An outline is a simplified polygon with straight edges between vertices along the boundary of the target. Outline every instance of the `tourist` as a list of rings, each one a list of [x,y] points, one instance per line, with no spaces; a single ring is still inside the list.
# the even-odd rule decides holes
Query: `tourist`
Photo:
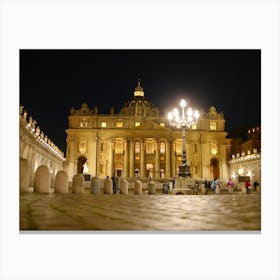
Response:
[[[213,190],[213,194],[216,194],[217,180],[215,177],[213,181],[211,184],[211,189]]]
[[[173,180],[170,180],[169,183],[169,188],[172,194],[173,188]]]
[[[112,176],[111,179],[112,179],[113,187],[113,193],[116,194],[117,190],[117,180],[115,179],[118,179],[114,176]]]
[[[249,180],[247,178],[244,183],[245,185],[247,195],[248,194],[250,193],[251,185]]]
[[[253,184],[254,189],[256,192],[257,188],[257,187],[259,184],[256,180]]]
[[[232,179],[230,178],[227,184],[229,188],[233,190],[234,186],[234,183]]]

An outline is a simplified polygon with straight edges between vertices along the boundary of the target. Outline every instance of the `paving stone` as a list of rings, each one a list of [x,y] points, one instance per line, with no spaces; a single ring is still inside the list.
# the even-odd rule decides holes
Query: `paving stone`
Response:
[[[207,230],[230,231],[238,231],[242,230],[261,231],[261,195],[257,193],[246,195],[233,194],[227,195],[151,195],[145,194],[139,195],[135,195],[133,189],[128,195],[112,194],[92,194],[88,193],[80,194],[61,194],[53,193],[49,194],[29,193],[24,193],[20,194],[20,230],[107,230],[112,231],[121,230],[130,231],[203,231]]]

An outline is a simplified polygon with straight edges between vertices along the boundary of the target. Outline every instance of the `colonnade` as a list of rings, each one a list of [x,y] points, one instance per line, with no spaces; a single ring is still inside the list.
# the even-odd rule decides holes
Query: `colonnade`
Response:
[[[122,163],[122,177],[135,177],[135,169],[139,170],[139,176],[142,178],[147,177],[147,164],[151,164],[153,166],[152,170],[154,178],[160,178],[160,170],[163,169],[165,178],[169,178],[175,176],[176,160],[175,153],[174,140],[162,140],[151,138],[123,138],[123,144]],[[109,176],[113,175],[116,171],[116,168],[114,160],[117,155],[114,150],[114,140],[109,138],[108,143],[109,150],[108,153],[108,166],[113,170],[106,170]],[[153,148],[153,152],[147,154],[147,140],[152,141]],[[140,151],[138,152],[135,151],[135,144],[137,141],[140,145]],[[164,152],[160,152],[160,147],[161,143],[165,143]]]

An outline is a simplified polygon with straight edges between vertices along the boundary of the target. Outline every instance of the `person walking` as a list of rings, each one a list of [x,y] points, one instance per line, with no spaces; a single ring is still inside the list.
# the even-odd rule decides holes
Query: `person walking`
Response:
[[[172,194],[173,188],[173,180],[170,180],[169,183],[169,189]]]
[[[250,194],[251,185],[249,180],[247,178],[244,183],[245,185],[247,195],[248,194]]]
[[[256,180],[253,184],[254,189],[256,192],[257,188],[257,187],[259,184]]]
[[[116,182],[117,184],[116,179],[116,177],[114,175],[110,178],[112,179],[113,187],[113,193],[116,194],[117,190]]]
[[[215,177],[213,181],[211,184],[211,189],[213,190],[213,194],[216,194],[217,180]]]
[[[232,179],[230,178],[227,184],[229,189],[232,191],[233,191],[234,185],[234,183]]]

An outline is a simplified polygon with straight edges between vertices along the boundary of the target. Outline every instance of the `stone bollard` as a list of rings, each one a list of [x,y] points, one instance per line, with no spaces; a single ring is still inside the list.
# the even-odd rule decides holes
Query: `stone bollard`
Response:
[[[126,194],[127,196],[128,192],[128,181],[124,178],[122,178],[120,182],[120,194]]]
[[[20,158],[20,192],[27,192],[29,191],[30,175],[29,177],[30,171],[30,167],[27,160],[28,159]]]
[[[68,193],[68,176],[66,172],[62,170],[58,172],[55,177],[54,188],[56,193]]]
[[[99,178],[97,177],[92,177],[91,182],[91,194],[99,194],[100,192],[101,182]]]
[[[242,194],[246,194],[247,192],[245,185],[242,185],[241,188],[241,192]]]
[[[216,192],[214,193],[219,194],[220,194],[220,185],[218,183],[216,186]]]
[[[200,186],[201,194],[204,195],[206,194],[206,190],[205,185],[203,182]]]
[[[84,189],[83,185],[84,181],[84,178],[82,174],[77,174],[73,176],[72,185],[72,193],[84,193]]]
[[[51,176],[49,168],[46,166],[42,166],[38,167],[35,173],[34,186],[34,192],[44,193],[48,193],[50,192],[51,182]]]
[[[136,194],[142,194],[142,182],[139,180],[138,179],[135,183],[134,192]]]
[[[106,194],[112,194],[113,192],[113,185],[112,178],[111,180],[108,176],[108,178],[106,178],[104,182],[103,193]]]
[[[156,189],[155,182],[153,181],[149,181],[148,184],[148,194],[156,194]]]

